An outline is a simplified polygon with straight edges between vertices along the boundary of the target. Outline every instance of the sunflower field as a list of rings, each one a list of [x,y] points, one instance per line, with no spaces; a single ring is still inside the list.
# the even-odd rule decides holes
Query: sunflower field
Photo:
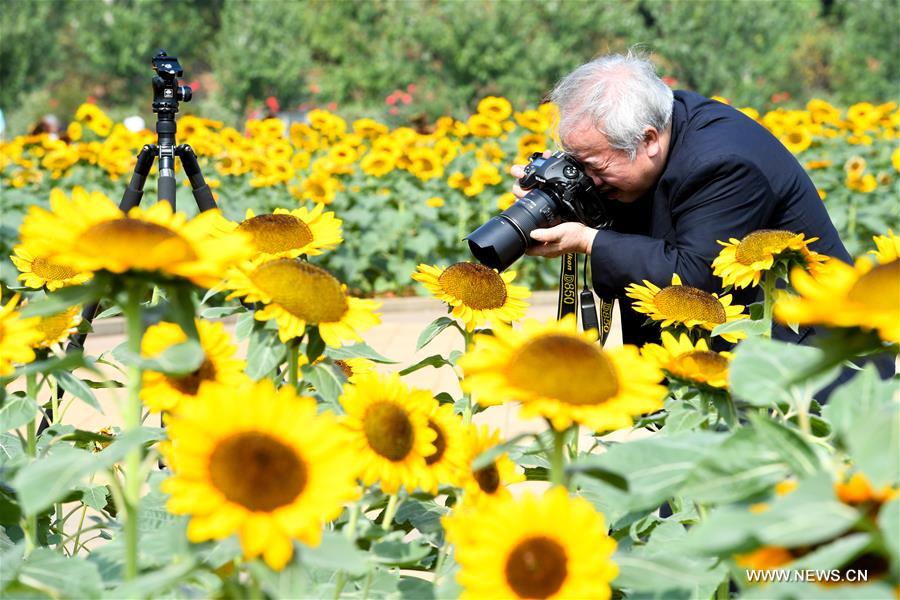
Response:
[[[847,361],[864,357],[895,359],[900,349],[900,239],[896,236],[900,114],[895,105],[856,104],[845,111],[814,101],[804,110],[755,115],[805,162],[857,260],[852,266],[816,253],[802,233],[766,230],[728,241],[711,266],[724,288],[715,294],[685,286],[676,272],[668,286],[636,281],[627,290],[637,310],[662,329],[660,344],[603,346],[573,320],[526,320],[532,290],[552,285],[550,269],[527,259],[518,273],[494,271],[469,261],[460,239],[512,200],[507,167],[552,144],[552,105],[516,112],[503,98],[486,98],[468,120],[441,119],[428,129],[396,128],[315,110],[306,122],[250,121],[243,132],[193,116],[180,119],[180,138],[199,153],[222,210],[195,211],[184,187],[178,211],[162,201],[120,212],[114,200],[150,132],[130,132],[91,104],[81,107],[64,140],[33,135],[2,145],[4,228],[11,263],[0,307],[0,584],[4,597],[41,598],[840,598],[895,599],[900,574],[900,387],[870,366],[848,371]],[[365,333],[380,322],[378,292],[430,293],[448,309],[420,333],[417,351],[445,333],[456,338],[455,350],[401,365],[366,344]],[[481,420],[486,408],[511,404],[543,425],[539,431],[504,438]],[[98,389],[116,403],[119,424],[99,430],[80,429],[65,420],[73,403],[102,413]],[[83,350],[83,335],[112,317],[123,320],[127,341],[96,356]],[[422,369],[449,369],[459,381],[457,394],[416,388],[403,378]],[[772,323],[823,328],[817,346],[786,345],[771,338]],[[730,289],[761,286],[764,300],[751,306],[733,305]],[[845,377],[822,406],[816,397],[843,372]]]

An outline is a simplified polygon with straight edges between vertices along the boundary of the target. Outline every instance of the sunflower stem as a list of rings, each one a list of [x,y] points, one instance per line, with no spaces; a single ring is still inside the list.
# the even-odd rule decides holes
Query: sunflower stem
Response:
[[[140,495],[141,483],[140,475],[141,469],[141,447],[136,447],[129,451],[126,457],[124,469],[125,475],[125,488],[123,494],[125,521],[124,525],[125,541],[125,580],[137,578],[138,568],[137,560],[138,548],[137,508]],[[124,435],[141,427],[141,410],[140,391],[142,371],[138,365],[129,365],[127,370],[128,376],[128,394],[123,413]],[[128,349],[137,356],[140,352],[142,329],[140,301],[141,297],[140,290],[136,288],[130,288],[123,309],[126,322]]]
[[[763,335],[766,337],[771,337],[772,321],[775,286],[777,277],[773,270],[769,270],[765,274],[763,281],[763,292],[764,296],[763,301],[763,321],[768,327]]]
[[[565,487],[567,486],[565,471],[565,441],[567,430],[562,432],[557,430],[551,426],[551,430],[553,433],[553,447],[550,459],[551,468],[550,469],[550,478],[551,486],[559,485]]]
[[[360,514],[360,509],[359,502],[354,502],[350,508],[347,527],[345,531],[346,537],[352,542],[354,542],[356,537],[356,532],[358,521]]]
[[[390,528],[399,505],[398,501],[399,497],[398,493],[390,494],[387,506],[385,510],[382,525],[382,529],[389,530]]]
[[[24,528],[25,534],[25,556],[27,557],[34,549],[37,545],[37,516],[33,514],[25,518]],[[26,424],[26,455],[32,459],[36,458],[36,430],[35,421],[33,418]],[[37,374],[32,372],[27,374],[26,379],[26,392],[29,399],[33,401],[37,400],[38,391],[37,378]]]
[[[288,345],[288,382],[292,388],[296,391],[298,386],[299,377],[298,376],[299,364],[299,340],[293,338]]]

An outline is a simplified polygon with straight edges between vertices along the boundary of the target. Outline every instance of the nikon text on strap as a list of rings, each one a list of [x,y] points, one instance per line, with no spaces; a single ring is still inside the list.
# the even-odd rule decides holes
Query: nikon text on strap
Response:
[[[599,298],[599,323],[593,294],[588,285],[587,265],[588,257],[584,256],[584,287],[580,294],[581,298],[579,303],[577,290],[578,286],[577,259],[575,253],[568,253],[561,256],[558,308],[557,318],[561,319],[567,315],[575,313],[580,303],[582,326],[585,331],[592,329],[597,330],[600,343],[604,345],[610,331],[612,320],[613,299]]]

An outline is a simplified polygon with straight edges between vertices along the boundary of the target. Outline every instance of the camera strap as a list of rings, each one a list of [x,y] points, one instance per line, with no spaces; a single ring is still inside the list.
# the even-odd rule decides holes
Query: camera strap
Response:
[[[561,319],[570,314],[574,314],[580,305],[582,326],[585,331],[593,329],[598,331],[599,344],[604,345],[611,328],[613,301],[605,298],[599,298],[600,320],[598,321],[597,309],[594,299],[594,295],[589,286],[587,273],[588,257],[584,256],[584,286],[580,294],[580,302],[578,296],[578,283],[577,260],[575,253],[570,253],[562,255],[561,262],[557,319]]]

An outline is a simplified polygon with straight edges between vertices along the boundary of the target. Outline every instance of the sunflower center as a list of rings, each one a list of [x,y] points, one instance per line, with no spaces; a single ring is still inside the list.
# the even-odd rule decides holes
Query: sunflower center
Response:
[[[505,572],[507,583],[520,598],[548,598],[559,591],[567,577],[567,556],[564,548],[556,541],[543,536],[536,536],[521,540],[507,557]]]
[[[500,486],[500,477],[498,469],[495,463],[474,472],[473,475],[481,490],[488,494],[494,494]]]
[[[672,285],[661,290],[654,297],[654,303],[664,317],[684,321],[697,320],[714,323],[724,323],[726,319],[725,309],[717,298],[705,291],[687,286]]]
[[[550,333],[533,338],[524,343],[513,356],[505,370],[506,379],[515,387],[532,391],[540,396],[575,405],[599,405],[616,395],[619,387],[615,369],[600,347],[582,339],[557,333]]]
[[[42,278],[49,281],[61,281],[73,277],[79,273],[77,271],[68,267],[57,265],[47,261],[46,259],[38,257],[32,261],[31,268],[32,272]]]
[[[313,241],[313,235],[308,225],[300,219],[288,214],[266,214],[253,217],[242,222],[238,229],[251,235],[254,246],[262,252],[273,254],[300,248]]]
[[[251,272],[250,278],[253,284],[271,297],[272,301],[294,316],[312,323],[328,323],[340,321],[348,309],[347,299],[341,287],[340,282],[326,271],[301,260],[291,259],[281,259],[264,263]]]
[[[252,511],[269,512],[293,502],[306,486],[308,477],[307,466],[292,448],[276,438],[263,432],[249,431],[235,434],[219,442],[211,456],[209,465],[210,477],[213,484],[227,499]]]
[[[389,402],[377,402],[370,406],[364,415],[364,429],[369,445],[375,452],[391,461],[398,462],[407,457],[413,447],[414,441],[414,433],[413,426],[407,414],[401,407]]]
[[[192,373],[179,377],[170,377],[169,380],[170,385],[182,393],[188,395],[196,395],[201,383],[205,381],[211,381],[215,380],[217,372],[213,363],[205,359],[201,366]]]
[[[446,450],[446,439],[442,430],[433,420],[429,419],[428,426],[436,433],[436,437],[433,443],[436,449],[434,453],[426,457],[426,464],[431,465],[440,461]]]
[[[742,239],[735,251],[735,259],[740,263],[744,265],[751,265],[755,262],[761,261],[769,258],[773,250],[781,247],[797,235],[789,231],[777,230],[759,230],[750,233]]]
[[[78,250],[89,255],[117,260],[123,260],[135,268],[148,267],[155,267],[162,261],[168,264],[195,260],[197,256],[188,241],[175,232],[161,225],[126,217],[98,223],[87,229],[78,240]]]
[[[900,259],[874,267],[871,271],[861,276],[849,291],[847,296],[849,300],[859,303],[869,308],[884,311],[900,312]]]
[[[697,350],[684,353],[676,357],[672,363],[672,369],[678,372],[694,372],[699,370],[699,373],[707,377],[718,375],[726,371],[728,367],[728,360],[717,352],[705,350]]]
[[[477,310],[495,309],[503,306],[507,296],[505,283],[497,272],[482,265],[464,262],[449,266],[440,276],[438,281],[447,294],[462,301],[464,305]]]

